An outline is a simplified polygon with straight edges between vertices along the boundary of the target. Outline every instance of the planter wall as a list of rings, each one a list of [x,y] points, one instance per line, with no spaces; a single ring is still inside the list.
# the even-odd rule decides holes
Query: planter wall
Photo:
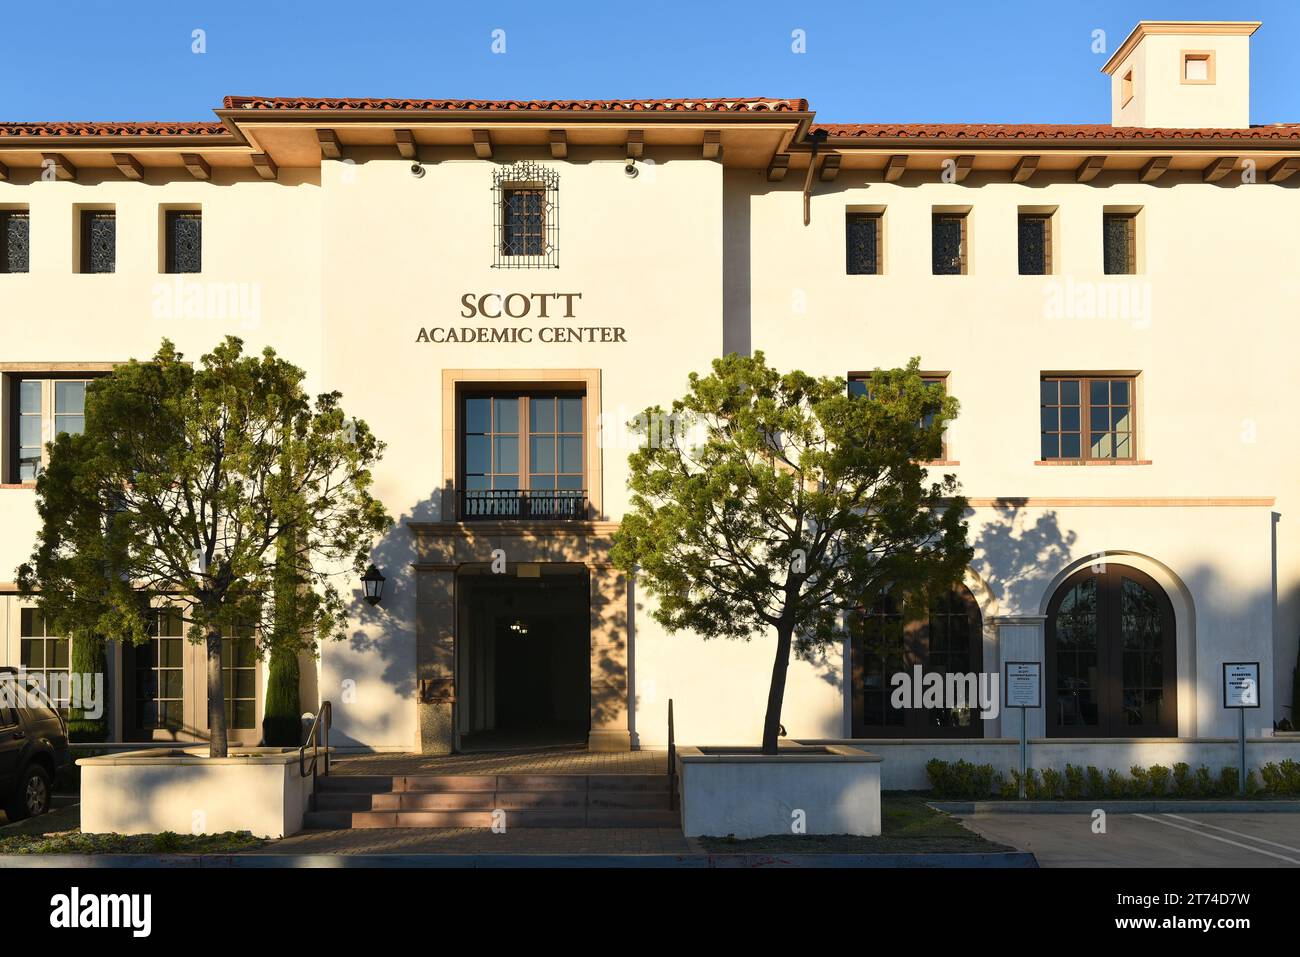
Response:
[[[81,831],[88,833],[144,834],[167,831],[190,834],[248,831],[259,837],[283,837],[301,830],[312,791],[312,778],[300,776],[298,749],[234,749],[229,758],[208,759],[206,745],[189,749],[143,750],[77,760],[81,773]]]
[[[740,838],[796,833],[794,826],[800,811],[805,834],[879,835],[881,826],[880,797],[881,758],[848,744],[809,747],[783,743],[778,755],[761,755],[756,749],[688,747],[678,749],[683,831],[688,836],[733,836]]]
[[[1096,766],[1104,772],[1111,767],[1127,775],[1131,766],[1171,765],[1184,761],[1194,769],[1205,764],[1216,775],[1223,766],[1236,766],[1238,759],[1237,740],[1229,738],[1143,739],[1049,739],[1031,739],[1028,743],[1028,766],[1038,769],[1050,768],[1063,772],[1067,763],[1081,767]],[[931,758],[951,762],[963,759],[975,765],[989,764],[1005,774],[1019,766],[1019,741],[1015,739],[898,739],[872,740],[800,741],[804,744],[851,744],[879,755],[883,761],[881,781],[885,790],[928,790],[931,785],[924,766]],[[1247,767],[1258,770],[1262,765],[1291,758],[1300,762],[1300,736],[1279,736],[1247,739]]]

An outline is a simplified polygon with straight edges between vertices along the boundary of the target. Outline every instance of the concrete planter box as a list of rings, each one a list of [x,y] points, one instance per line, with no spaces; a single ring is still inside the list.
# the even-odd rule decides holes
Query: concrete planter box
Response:
[[[300,776],[298,749],[258,748],[232,749],[229,758],[208,759],[206,745],[190,748],[148,749],[77,760],[81,773],[81,831],[88,833],[146,834],[167,831],[190,834],[248,831],[259,837],[281,838],[301,831],[312,792],[312,778]]]
[[[880,778],[881,758],[856,747],[845,745],[807,746],[783,742],[778,755],[762,755],[757,748],[682,747],[677,751],[683,830],[687,836],[734,836],[739,839],[795,833],[796,812],[803,812],[804,833],[876,836],[881,832]]]

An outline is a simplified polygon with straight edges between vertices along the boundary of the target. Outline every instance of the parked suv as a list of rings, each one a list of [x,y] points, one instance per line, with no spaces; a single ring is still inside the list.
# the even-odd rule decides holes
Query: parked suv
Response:
[[[59,770],[71,763],[66,722],[42,693],[29,689],[18,681],[16,669],[0,666],[0,805],[11,822],[30,816],[42,814],[49,810],[54,777]]]

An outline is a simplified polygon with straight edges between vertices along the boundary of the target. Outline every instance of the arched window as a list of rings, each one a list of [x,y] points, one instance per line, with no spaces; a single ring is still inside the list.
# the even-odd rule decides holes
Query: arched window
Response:
[[[982,737],[982,728],[977,697],[968,695],[966,708],[895,708],[891,702],[894,675],[904,673],[912,681],[917,664],[924,674],[976,675],[983,670],[982,625],[979,607],[968,589],[961,586],[932,600],[926,617],[916,621],[906,621],[900,598],[886,593],[873,607],[857,615],[852,625],[851,658],[852,688],[852,732],[854,737]]]
[[[1175,629],[1172,605],[1162,588],[1149,576],[1128,566],[1108,562],[1078,570],[1059,587],[1049,603],[1046,631],[1045,694],[1047,734],[1054,737],[1172,737],[1177,735]]]

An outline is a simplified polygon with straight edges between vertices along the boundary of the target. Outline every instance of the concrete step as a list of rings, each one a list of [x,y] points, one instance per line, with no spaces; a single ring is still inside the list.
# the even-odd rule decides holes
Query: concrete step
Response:
[[[665,810],[556,808],[527,808],[501,811],[505,828],[522,828],[647,827],[680,827],[680,817],[674,812]],[[356,812],[351,815],[350,828],[490,828],[503,821],[492,810],[402,810]],[[327,812],[312,812],[313,818]]]

